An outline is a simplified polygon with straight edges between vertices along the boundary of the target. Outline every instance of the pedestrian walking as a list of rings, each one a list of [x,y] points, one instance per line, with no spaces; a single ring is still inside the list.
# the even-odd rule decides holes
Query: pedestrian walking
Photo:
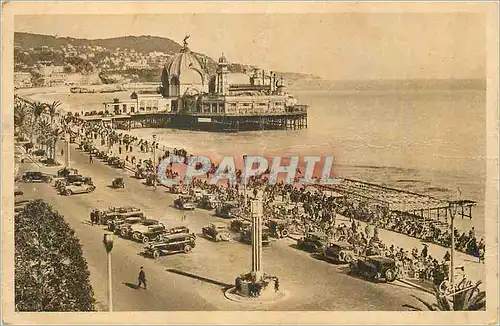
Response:
[[[279,279],[276,277],[274,281],[274,286],[275,292],[276,294],[279,290]]]
[[[181,218],[182,221],[185,221],[186,219],[186,213],[183,213],[182,217]]]
[[[64,149],[61,149],[61,156],[64,156]]]
[[[122,148],[120,145],[119,150],[119,151],[120,156],[122,152]]]
[[[144,286],[144,289],[148,289],[146,287],[146,278],[145,273],[143,267],[141,265],[138,277],[138,282],[137,289],[140,289],[141,284],[145,285]]]
[[[89,155],[89,163],[93,163],[93,159],[92,155]]]

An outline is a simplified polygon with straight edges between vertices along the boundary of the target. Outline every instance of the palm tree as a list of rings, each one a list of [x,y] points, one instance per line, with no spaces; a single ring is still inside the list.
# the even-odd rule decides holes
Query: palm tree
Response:
[[[51,128],[50,123],[44,120],[40,121],[39,121],[36,127],[37,130],[39,134],[38,140],[41,144],[45,146],[45,150],[47,154],[48,157],[50,157],[49,152],[51,133]]]
[[[479,286],[482,282],[480,281],[465,290],[454,295],[451,300],[445,295],[439,292],[435,286],[435,294],[436,302],[431,303],[414,296],[419,301],[429,310],[434,311],[484,311],[486,308],[486,291],[479,291]],[[423,311],[419,308],[406,304],[402,306],[409,308],[414,311]],[[464,280],[459,284],[458,288],[462,288],[462,285],[465,285],[466,280]]]
[[[48,110],[49,108],[49,112],[51,119],[51,123],[52,125],[53,121],[57,108],[62,104],[60,101],[55,101],[50,104],[47,104]]]
[[[55,161],[56,155],[56,143],[60,136],[60,135],[64,134],[64,130],[57,128],[55,128],[51,133],[51,149],[52,157]]]
[[[14,104],[14,123],[15,127],[17,127],[21,137],[23,136],[23,133],[25,128],[25,124],[27,120],[28,116],[28,112],[26,104],[20,101],[16,101]]]
[[[46,104],[39,102],[32,102],[30,105],[30,109],[32,116],[32,124],[31,139],[33,139],[33,134],[35,130],[35,126],[38,122],[41,116],[45,109]]]

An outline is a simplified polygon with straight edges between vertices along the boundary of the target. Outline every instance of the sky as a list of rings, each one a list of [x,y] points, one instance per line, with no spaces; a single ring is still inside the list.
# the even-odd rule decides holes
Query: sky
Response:
[[[280,71],[310,73],[330,80],[484,78],[486,61],[485,18],[481,13],[335,13],[265,14],[168,14],[123,15],[16,15],[15,20],[15,31],[93,39],[133,35],[150,35],[168,37],[181,44],[185,35],[190,34],[189,45],[192,50],[217,58],[223,52],[230,62],[259,65],[263,69]]]

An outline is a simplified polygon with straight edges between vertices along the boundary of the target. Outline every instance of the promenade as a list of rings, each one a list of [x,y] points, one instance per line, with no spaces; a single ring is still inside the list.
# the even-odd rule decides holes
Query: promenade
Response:
[[[396,247],[401,247],[410,252],[415,247],[420,253],[424,243],[419,239],[395,232],[379,228],[379,237],[388,247],[392,244]],[[485,264],[479,263],[477,258],[455,250],[455,266],[463,266],[465,273],[470,280],[474,281],[485,280]],[[109,150],[115,156],[125,159],[127,155],[129,157],[135,156],[137,160],[148,160],[153,158],[153,151],[143,152],[139,151],[139,139],[132,146],[134,151],[124,152],[125,146],[122,144],[122,152],[120,155],[118,148],[121,146],[117,143],[110,147],[106,144],[101,146],[101,140],[100,136],[94,141],[94,145],[99,149],[105,152]],[[433,243],[425,242],[428,246],[429,255],[435,258],[441,262],[447,251],[451,250]],[[161,155],[167,150],[173,151],[173,149],[164,144],[160,143],[159,148],[156,152],[156,156]],[[350,227],[350,220],[342,215],[337,215],[337,226],[343,222]],[[135,171],[135,166],[126,161],[127,170]],[[367,223],[360,221],[363,231]],[[151,143],[152,139],[144,139]],[[120,130],[119,133],[128,134]],[[205,178],[201,177],[202,181]]]
[[[50,184],[18,184],[24,192],[23,199],[42,198],[50,203],[60,212],[75,231],[82,244],[84,255],[88,263],[92,282],[99,309],[106,310],[106,298],[105,287],[106,267],[105,252],[101,242],[105,227],[89,225],[89,214],[93,208],[105,209],[111,206],[129,205],[141,207],[148,217],[156,219],[168,226],[184,225],[197,234],[196,247],[190,255],[181,254],[165,256],[157,260],[146,258],[140,255],[144,245],[117,237],[113,251],[113,275],[114,311],[228,310],[321,310],[330,311],[405,310],[404,304],[421,305],[412,295],[432,301],[431,295],[401,283],[374,283],[348,275],[346,265],[335,265],[316,259],[306,252],[294,249],[292,240],[275,241],[263,251],[263,267],[265,271],[280,278],[281,287],[291,294],[285,301],[266,306],[249,306],[224,299],[222,290],[234,282],[235,277],[250,270],[251,246],[239,242],[237,234],[232,242],[224,243],[215,243],[200,236],[201,228],[211,221],[229,222],[213,216],[213,212],[201,209],[187,213],[187,220],[182,219],[183,212],[173,208],[172,203],[176,196],[160,189],[154,190],[133,177],[130,172],[110,167],[96,159],[91,165],[87,154],[77,150],[71,144],[71,166],[77,169],[82,175],[92,177],[97,188],[93,193],[62,197]],[[134,289],[137,279],[137,273],[140,266],[144,266],[150,283],[147,291]],[[33,162],[19,163],[21,172],[35,169],[54,174],[60,167],[49,168],[41,167]],[[110,182],[117,176],[124,177],[126,184],[125,189],[110,189]]]

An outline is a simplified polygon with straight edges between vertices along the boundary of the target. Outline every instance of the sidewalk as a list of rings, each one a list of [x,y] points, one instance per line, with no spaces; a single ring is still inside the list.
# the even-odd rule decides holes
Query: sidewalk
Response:
[[[417,248],[421,252],[424,243],[428,244],[428,251],[429,255],[435,258],[439,261],[441,261],[447,251],[450,251],[450,248],[445,248],[435,244],[431,243],[423,242],[419,239],[411,237],[395,232],[379,228],[379,239],[385,244],[389,246],[392,244],[395,246],[402,247],[409,251],[413,248]],[[467,277],[473,281],[485,281],[485,264],[479,263],[477,258],[455,250],[454,255],[455,266],[464,266]],[[350,223],[348,218],[338,215],[340,219],[337,218],[337,226],[342,222],[349,226]],[[367,223],[359,221],[363,230]]]

